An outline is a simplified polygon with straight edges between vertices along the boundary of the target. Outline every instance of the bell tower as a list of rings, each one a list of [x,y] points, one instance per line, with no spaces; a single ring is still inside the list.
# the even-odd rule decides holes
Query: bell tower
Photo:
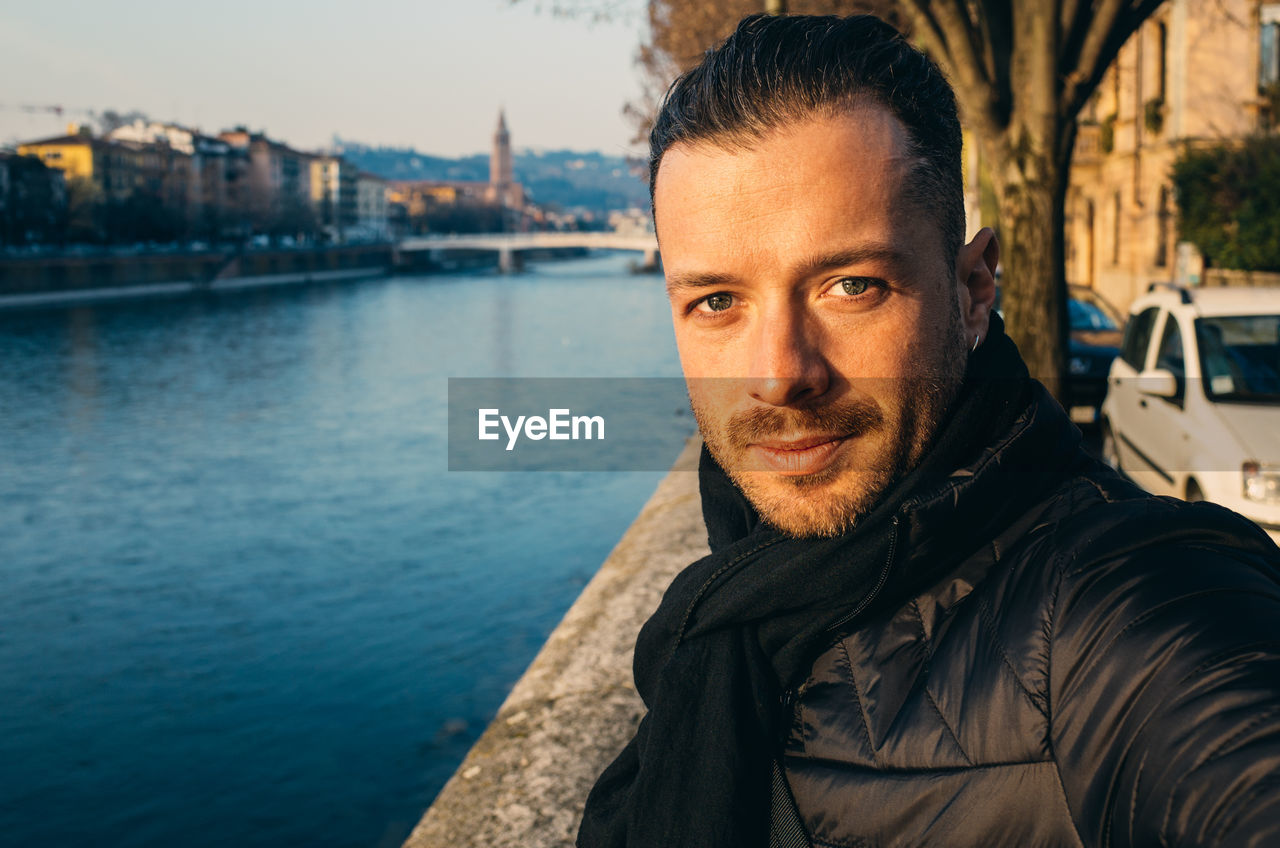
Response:
[[[510,205],[510,189],[513,182],[513,169],[510,136],[505,120],[505,111],[500,111],[497,128],[494,135],[490,166],[490,184],[492,192],[502,205]]]

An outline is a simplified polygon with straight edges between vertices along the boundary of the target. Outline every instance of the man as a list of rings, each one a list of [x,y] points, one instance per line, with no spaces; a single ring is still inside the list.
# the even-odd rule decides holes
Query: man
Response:
[[[1086,455],[1063,411],[1029,375],[993,308],[998,244],[988,228],[964,245],[959,130],[953,94],[935,66],[877,18],[756,17],[672,86],[651,136],[651,190],[680,356],[704,442],[701,495],[713,553],[678,576],[636,644],[635,680],[649,710],[634,739],[597,782],[578,837],[581,846],[1013,846],[1280,845],[1280,552],[1257,527],[1216,506],[1150,498]]]

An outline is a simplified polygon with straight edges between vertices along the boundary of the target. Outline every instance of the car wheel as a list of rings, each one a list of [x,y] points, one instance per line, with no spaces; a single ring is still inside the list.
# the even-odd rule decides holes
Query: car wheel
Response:
[[[1116,441],[1109,422],[1104,419],[1102,423],[1102,433],[1101,454],[1103,461],[1117,471],[1123,471]]]
[[[1203,493],[1195,480],[1192,479],[1187,482],[1185,500],[1188,502],[1197,502],[1205,500]]]

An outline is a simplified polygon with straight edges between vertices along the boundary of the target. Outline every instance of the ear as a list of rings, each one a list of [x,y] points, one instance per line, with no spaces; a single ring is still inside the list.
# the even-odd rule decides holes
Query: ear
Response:
[[[961,248],[956,261],[957,293],[959,298],[963,324],[969,346],[987,337],[989,319],[996,297],[996,271],[999,261],[999,243],[992,228],[983,228],[974,236],[973,240]]]

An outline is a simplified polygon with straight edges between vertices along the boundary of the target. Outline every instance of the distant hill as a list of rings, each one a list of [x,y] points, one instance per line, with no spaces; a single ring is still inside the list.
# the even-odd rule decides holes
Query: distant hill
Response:
[[[647,183],[634,164],[622,157],[593,152],[516,150],[513,159],[515,179],[523,184],[530,199],[539,204],[568,211],[588,211],[599,213],[648,205]],[[411,148],[371,147],[354,142],[335,140],[339,153],[357,167],[391,180],[461,180],[486,181],[489,177],[488,155],[478,154],[455,159],[423,154]]]

